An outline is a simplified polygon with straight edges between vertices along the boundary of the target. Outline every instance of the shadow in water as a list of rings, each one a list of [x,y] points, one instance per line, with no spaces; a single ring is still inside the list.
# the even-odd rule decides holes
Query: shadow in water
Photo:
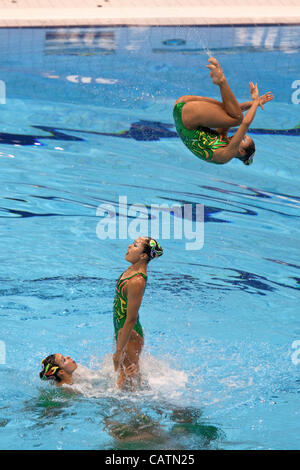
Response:
[[[202,412],[197,409],[188,407],[184,408],[166,404],[147,406],[145,410],[134,405],[129,405],[125,408],[121,402],[118,408],[114,410],[113,414],[105,419],[105,429],[114,440],[113,445],[113,449],[119,450],[132,449],[153,449],[153,445],[157,449],[183,449],[192,448],[197,449],[216,448],[220,439],[225,437],[224,432],[215,426],[205,422],[205,419],[201,418]]]
[[[174,124],[168,123],[162,123],[158,121],[139,120],[138,122],[131,123],[130,129],[119,132],[113,132],[109,133],[76,129],[72,129],[39,125],[32,125],[31,127],[50,133],[50,136],[37,134],[35,135],[6,133],[0,133],[0,144],[6,144],[27,146],[32,145],[43,145],[39,140],[72,141],[85,141],[85,139],[67,134],[74,132],[82,134],[86,134],[131,139],[138,141],[158,141],[162,138],[178,138],[177,132],[168,129],[174,127]],[[249,129],[248,133],[250,134],[267,135],[265,134],[273,135],[300,136],[300,128],[295,127],[291,129]],[[230,130],[234,132],[238,129],[234,128]]]
[[[34,416],[35,420],[35,427],[43,428],[50,425],[54,424],[56,418],[64,414],[65,411],[71,406],[78,395],[71,390],[62,389],[52,385],[40,391],[38,395],[27,401],[25,401],[23,411],[24,413],[28,413]]]
[[[106,448],[119,450],[144,449],[216,449],[225,437],[224,432],[218,427],[208,422],[207,418],[203,418],[201,410],[193,407],[181,407],[167,401],[163,398],[159,400],[153,396],[150,390],[143,390],[133,393],[127,393],[112,390],[107,395],[100,398],[88,398],[69,389],[62,389],[48,384],[44,389],[39,388],[36,396],[25,401],[21,411],[32,424],[26,428],[39,442],[43,434],[42,430],[46,428],[47,434],[58,429],[62,431],[66,428],[71,432],[74,427],[78,427],[78,421],[87,434],[91,433],[90,423],[94,423],[98,431],[93,437],[91,444],[93,448],[103,449],[103,432],[110,436],[110,441]],[[51,445],[56,441],[55,435]]]

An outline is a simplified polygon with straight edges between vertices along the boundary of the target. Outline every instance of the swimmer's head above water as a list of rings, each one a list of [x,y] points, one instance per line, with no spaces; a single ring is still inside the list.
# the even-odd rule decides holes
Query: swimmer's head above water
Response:
[[[48,356],[42,360],[42,369],[39,375],[42,380],[53,381],[56,385],[61,386],[61,385],[71,383],[72,377],[73,372],[77,369],[77,365],[75,361],[69,356],[64,356],[61,354],[53,354]]]
[[[145,261],[147,264],[153,259],[162,256],[163,250],[159,243],[155,240],[150,237],[143,237],[143,236],[136,239],[133,243],[128,246],[128,250],[124,258],[131,263],[134,264],[141,261]]]

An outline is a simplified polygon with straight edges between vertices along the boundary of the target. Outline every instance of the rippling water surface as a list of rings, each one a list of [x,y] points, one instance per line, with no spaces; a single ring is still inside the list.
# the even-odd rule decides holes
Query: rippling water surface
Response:
[[[286,449],[299,448],[299,367],[294,341],[300,340],[299,313],[299,204],[299,108],[295,80],[299,79],[299,27],[219,28],[113,28],[0,30],[0,79],[6,84],[6,104],[0,105],[1,217],[1,260],[0,271],[1,339],[6,345],[6,364],[0,364],[0,447],[4,449]],[[115,388],[111,360],[113,348],[112,311],[115,278],[127,267],[124,258],[129,240],[100,240],[95,232],[100,219],[96,209],[105,202],[113,205],[119,213],[119,196],[127,197],[128,204],[144,204],[146,213],[152,204],[204,204],[204,247],[199,251],[185,249],[186,240],[161,240],[165,256],[149,264],[149,281],[140,312],[146,340],[141,366],[147,385],[136,393],[120,393]],[[251,129],[257,148],[255,162],[249,169],[236,160],[222,167],[203,163],[190,153],[176,136],[172,122],[172,107],[176,98],[186,93],[218,97],[218,89],[211,84],[205,64],[210,53],[219,59],[240,102],[249,100],[248,81],[257,81],[261,92],[272,90],[276,99],[259,111]],[[68,355],[95,372],[92,380],[77,395],[39,382],[40,359],[53,351]]]

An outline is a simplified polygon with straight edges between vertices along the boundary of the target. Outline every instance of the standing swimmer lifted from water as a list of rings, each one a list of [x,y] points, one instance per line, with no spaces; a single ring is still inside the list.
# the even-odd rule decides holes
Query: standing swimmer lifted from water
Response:
[[[139,378],[139,358],[144,342],[143,330],[139,320],[138,310],[141,304],[146,284],[147,276],[147,265],[152,259],[162,255],[163,251],[158,242],[148,237],[139,237],[129,246],[125,258],[132,265],[124,272],[123,272],[117,281],[114,303],[114,312],[113,316],[116,344],[116,350],[113,356],[114,367],[119,373],[118,386],[121,387],[127,383],[132,384],[132,378]],[[131,372],[130,376],[127,372],[128,368]],[[133,373],[133,367],[135,367],[135,373]]]
[[[253,141],[246,133],[255,116],[258,105],[262,108],[265,103],[273,99],[273,94],[269,92],[259,97],[257,85],[249,83],[252,101],[239,104],[228,84],[224,74],[217,60],[211,57],[207,66],[210,70],[210,75],[214,84],[219,86],[222,99],[222,103],[211,98],[187,95],[180,98],[175,102],[173,113],[176,128],[178,135],[191,152],[203,160],[218,164],[224,164],[236,157],[249,166],[253,161],[255,146]],[[240,126],[232,138],[227,136],[228,128]],[[243,111],[248,111],[243,117]]]

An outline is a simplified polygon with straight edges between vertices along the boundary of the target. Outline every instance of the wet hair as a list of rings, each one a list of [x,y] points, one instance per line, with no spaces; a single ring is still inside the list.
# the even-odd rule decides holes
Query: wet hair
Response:
[[[255,153],[256,148],[253,140],[251,138],[251,143],[243,150],[245,150],[245,154],[238,157],[245,165],[249,165],[253,162],[253,158]]]
[[[163,255],[163,250],[159,243],[155,240],[150,237],[146,237],[144,249],[143,253],[146,253],[148,256],[148,262],[149,262],[153,259],[159,257]]]
[[[61,370],[57,363],[55,361],[55,354],[53,354],[46,357],[46,358],[42,360],[42,369],[39,374],[40,378],[43,380],[54,380],[58,382],[62,381],[61,380],[61,379],[58,375],[59,370]]]

